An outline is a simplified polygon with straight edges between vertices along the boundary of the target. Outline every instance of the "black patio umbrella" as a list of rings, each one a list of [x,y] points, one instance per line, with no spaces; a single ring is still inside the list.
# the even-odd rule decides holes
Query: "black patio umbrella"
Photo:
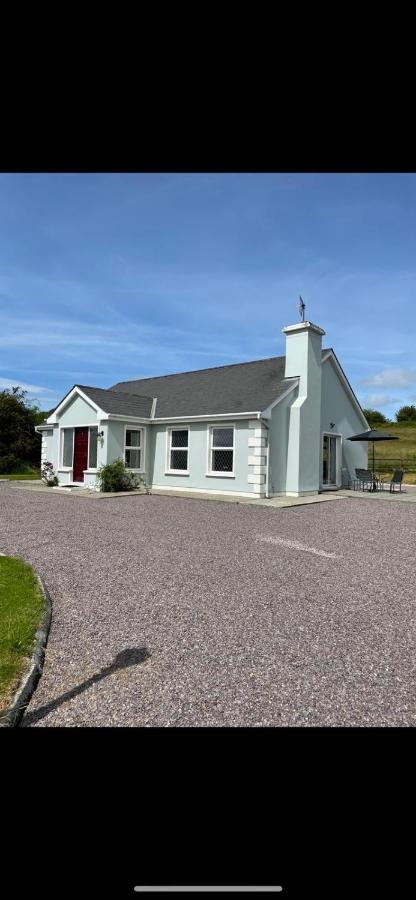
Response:
[[[368,441],[373,443],[373,483],[372,490],[376,491],[375,470],[375,460],[374,445],[376,441],[396,440],[400,439],[397,436],[391,435],[371,429],[360,434],[355,435],[349,438],[350,441]]]

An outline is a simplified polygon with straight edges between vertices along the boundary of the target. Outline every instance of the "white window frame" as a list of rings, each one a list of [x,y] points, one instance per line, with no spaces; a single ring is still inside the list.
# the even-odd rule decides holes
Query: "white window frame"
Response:
[[[98,454],[99,440],[100,440],[98,436],[99,432],[99,426],[96,424],[88,426],[88,448],[87,463],[88,469],[84,470],[84,474],[97,473],[98,470],[97,465],[95,468],[90,468],[89,464],[90,448],[90,432],[91,428],[97,428],[97,464],[98,466]]]
[[[124,425],[124,439],[123,460],[127,470],[130,472],[139,473],[145,473],[145,465],[144,467],[145,456],[146,429],[141,426],[135,426],[132,422]],[[129,468],[126,464],[126,450],[131,450],[134,449],[140,449],[140,456],[141,466],[138,468]],[[140,432],[141,434],[139,447],[129,446],[126,445],[126,434],[127,430]]]
[[[60,437],[59,438],[59,464],[58,471],[67,472],[71,472],[73,468],[74,450],[75,428],[77,426],[64,426],[59,428]],[[72,427],[73,433],[72,456],[72,462],[71,466],[63,466],[64,441],[64,436],[63,432],[71,429]]]
[[[76,428],[88,428],[88,449],[87,464],[89,464],[90,434],[90,428],[97,427],[99,431],[99,424],[93,423],[70,426],[59,426],[59,464],[58,471],[65,472],[71,472],[73,469],[74,449],[75,433]],[[63,465],[63,451],[64,441],[63,432],[73,428],[72,465],[68,467]],[[97,467],[92,469],[88,468],[84,470],[84,474],[95,473],[97,472]],[[97,442],[97,462],[98,460],[98,440]]]
[[[332,431],[323,431],[321,435],[320,473],[320,490],[325,491],[337,490],[341,487],[342,481],[342,474],[341,469],[342,463],[343,441],[343,434]],[[332,437],[336,438],[336,485],[329,484],[323,484],[323,440],[324,436]]]
[[[235,423],[227,422],[210,424],[207,429],[207,466],[206,477],[227,478],[235,478]],[[212,470],[212,450],[214,449],[233,450],[233,468],[232,472],[221,472]],[[232,429],[233,431],[233,445],[229,447],[215,448],[212,447],[213,435],[213,431],[219,429]]]
[[[165,475],[170,475],[189,476],[190,469],[189,468],[190,444],[190,427],[187,425],[176,425],[166,428],[166,450],[165,471]],[[170,469],[171,453],[172,450],[187,450],[187,469]],[[188,435],[187,447],[176,448],[172,448],[171,444],[173,431],[187,431]]]

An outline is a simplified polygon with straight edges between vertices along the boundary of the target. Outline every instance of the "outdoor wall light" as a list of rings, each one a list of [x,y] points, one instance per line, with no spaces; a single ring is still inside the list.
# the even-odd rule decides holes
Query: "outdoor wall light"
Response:
[[[100,431],[102,432],[98,432],[98,436],[99,438],[103,438],[104,436],[104,431]]]
[[[335,423],[331,422],[330,421],[330,425],[331,429],[335,427]]]

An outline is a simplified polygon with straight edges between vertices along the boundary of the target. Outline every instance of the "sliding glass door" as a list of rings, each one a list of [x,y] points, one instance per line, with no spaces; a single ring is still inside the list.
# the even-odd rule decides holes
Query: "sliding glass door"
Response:
[[[338,485],[338,478],[340,443],[340,437],[335,435],[325,434],[323,436],[322,461],[322,487],[334,487]]]

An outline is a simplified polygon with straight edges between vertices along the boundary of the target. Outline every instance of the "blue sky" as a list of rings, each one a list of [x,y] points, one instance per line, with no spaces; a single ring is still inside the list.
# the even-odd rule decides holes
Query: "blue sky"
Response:
[[[416,275],[416,174],[0,174],[0,388],[21,384],[44,410],[52,407],[74,383],[108,387],[117,381],[263,358],[284,353],[283,326],[296,322],[299,293],[305,301],[307,317],[325,329],[324,346],[332,346],[363,406],[377,407],[390,416],[403,403],[416,403],[415,313]]]

